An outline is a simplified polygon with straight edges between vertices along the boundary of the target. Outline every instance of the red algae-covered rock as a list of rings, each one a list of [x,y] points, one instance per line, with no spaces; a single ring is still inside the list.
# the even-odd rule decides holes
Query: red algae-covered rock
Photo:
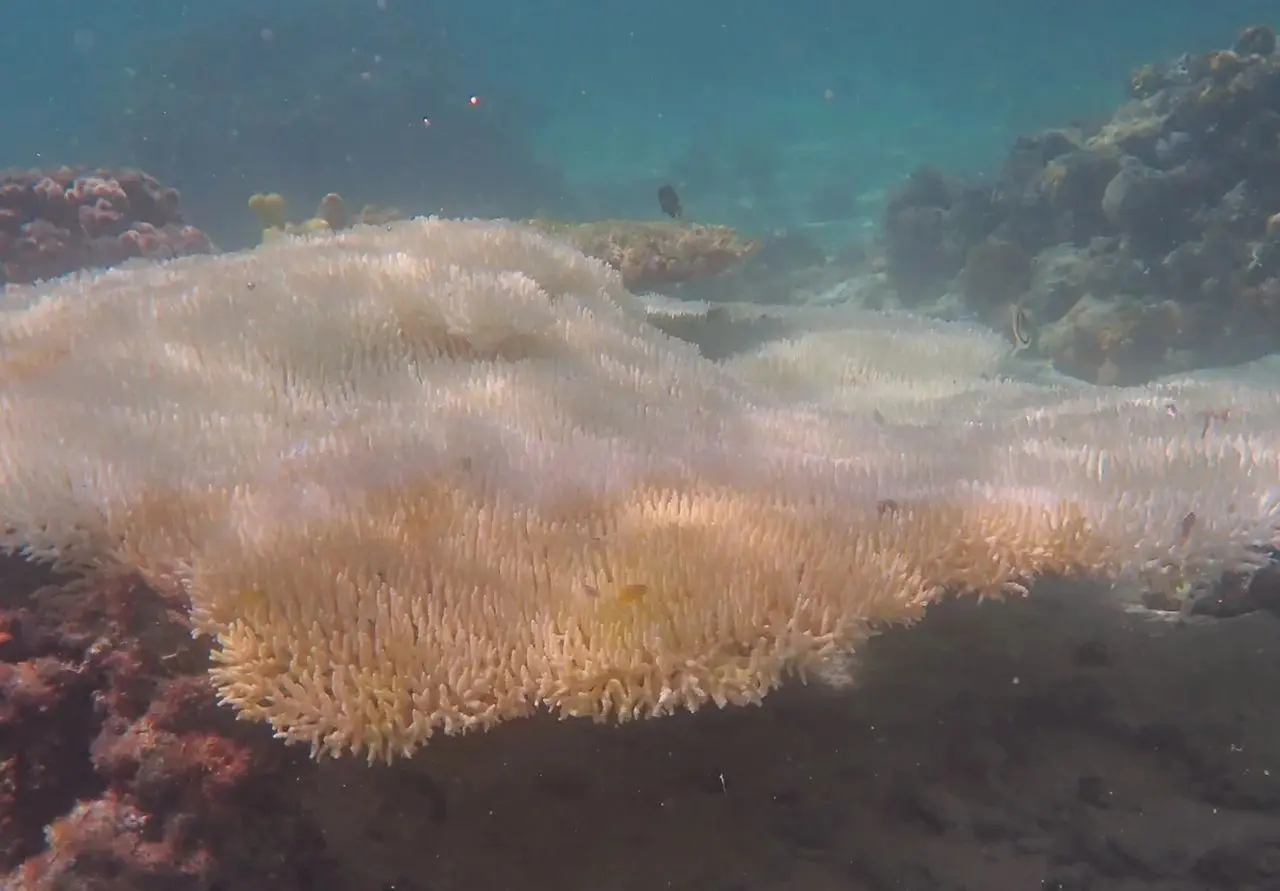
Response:
[[[206,235],[182,220],[178,191],[163,186],[152,176],[137,170],[82,169],[65,167],[48,170],[12,170],[0,172],[0,284],[33,282],[88,268],[108,267],[138,256],[159,259],[213,251],[214,247]]]
[[[293,753],[275,744],[262,729],[236,722],[231,711],[219,708],[206,678],[207,648],[189,634],[183,606],[129,579],[70,587],[13,558],[0,559],[0,886],[9,891],[114,891],[232,888],[245,891],[315,888],[322,844],[280,786],[294,775]]]

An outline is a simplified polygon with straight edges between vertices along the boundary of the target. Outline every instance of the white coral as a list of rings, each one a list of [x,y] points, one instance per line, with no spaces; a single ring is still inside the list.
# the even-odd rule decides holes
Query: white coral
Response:
[[[517,225],[425,220],[269,245],[254,252],[125,269],[4,294],[0,323],[0,499],[7,546],[91,568],[126,567],[189,593],[199,627],[217,638],[214,678],[225,700],[323,755],[355,750],[374,758],[410,753],[437,731],[461,732],[549,706],[564,714],[627,719],[713,703],[755,703],[790,670],[803,670],[856,644],[879,623],[912,620],[947,587],[998,595],[1041,573],[1176,572],[1185,578],[1256,566],[1278,534],[1280,404],[1270,378],[1208,374],[1125,391],[1010,378],[1001,341],[982,329],[844,309],[771,311],[765,342],[717,363],[655,327],[680,328],[678,313],[645,308],[605,266]],[[732,312],[711,310],[699,330],[734,337]]]

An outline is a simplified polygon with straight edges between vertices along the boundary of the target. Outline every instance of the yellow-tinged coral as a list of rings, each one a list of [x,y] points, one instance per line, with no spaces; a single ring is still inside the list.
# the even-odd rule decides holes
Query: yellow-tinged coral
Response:
[[[1130,94],[1133,98],[1140,99],[1149,98],[1165,85],[1165,78],[1155,66],[1148,64],[1140,67],[1133,72],[1130,79]]]
[[[318,203],[315,215],[299,223],[289,222],[287,218],[287,201],[277,193],[258,193],[250,197],[248,205],[258,216],[263,243],[285,236],[308,235],[341,230],[360,224],[381,225],[403,219],[403,215],[397,208],[382,208],[375,205],[367,205],[357,214],[353,216],[348,213],[343,199],[336,193],[328,193]]]
[[[756,703],[788,674],[821,667],[886,624],[912,621],[947,590],[1000,597],[1043,573],[1140,577],[1153,568],[1189,581],[1258,565],[1280,522],[1280,398],[1269,380],[1213,375],[1129,390],[1018,380],[1001,336],[977,327],[847,309],[773,309],[766,342],[716,362],[653,324],[693,310],[642,303],[607,266],[523,225],[420,220],[270,243],[254,251],[143,267],[4,291],[0,301],[0,545],[94,571],[128,570],[189,595],[196,627],[216,640],[212,675],[223,701],[321,755],[404,756],[441,734],[484,728],[543,709],[601,720],[631,720],[705,706]],[[706,315],[722,354],[741,316],[727,309]],[[1210,426],[1202,418],[1226,403],[1231,419]]]
[[[1208,54],[1208,68],[1211,75],[1216,79],[1225,80],[1233,77],[1243,69],[1243,62],[1239,55],[1230,50],[1213,51]]]
[[[271,230],[283,230],[287,224],[287,203],[283,196],[277,193],[255,193],[248,201],[248,207],[257,215],[260,226],[264,234]]]

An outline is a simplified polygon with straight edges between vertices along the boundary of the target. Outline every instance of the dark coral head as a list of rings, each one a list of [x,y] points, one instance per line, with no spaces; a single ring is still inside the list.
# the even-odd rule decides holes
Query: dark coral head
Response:
[[[1150,97],[1160,90],[1167,83],[1164,75],[1153,65],[1148,64],[1140,67],[1132,73],[1130,81],[1130,94],[1133,99],[1144,99]]]
[[[1233,48],[1239,55],[1271,55],[1276,51],[1277,41],[1275,31],[1267,25],[1250,25],[1242,30]]]

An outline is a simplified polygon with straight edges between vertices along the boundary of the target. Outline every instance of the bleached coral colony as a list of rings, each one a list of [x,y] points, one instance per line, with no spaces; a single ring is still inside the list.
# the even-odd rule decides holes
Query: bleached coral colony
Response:
[[[1120,390],[1034,379],[1008,360],[1006,343],[980,328],[849,309],[773,310],[767,339],[723,308],[686,327],[717,339],[718,362],[679,337],[681,315],[630,294],[607,266],[525,226],[489,222],[421,220],[272,243],[251,252],[110,271],[5,293],[0,318],[0,508],[8,523],[3,545],[99,572],[140,572],[148,582],[189,596],[197,626],[216,640],[213,676],[223,700],[323,756],[352,751],[373,759],[407,755],[437,732],[460,733],[540,709],[621,721],[700,705],[756,702],[792,670],[807,670],[856,645],[880,624],[913,620],[947,589],[1001,595],[1044,573],[1140,574],[1189,581],[1263,563],[1280,525],[1280,398],[1265,365]]]

